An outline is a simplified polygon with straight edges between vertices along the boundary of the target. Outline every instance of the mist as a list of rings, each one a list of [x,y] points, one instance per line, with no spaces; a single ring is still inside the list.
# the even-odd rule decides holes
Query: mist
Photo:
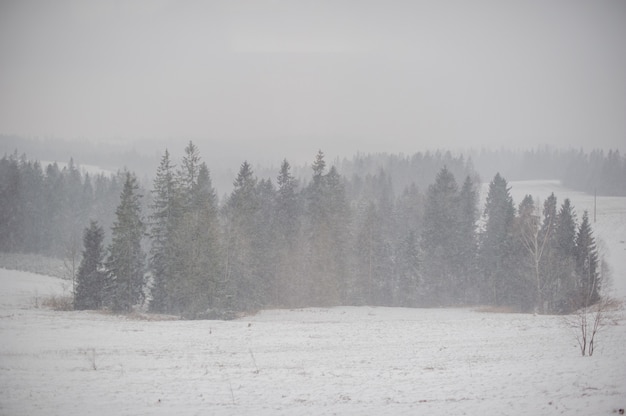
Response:
[[[185,2],[155,1],[122,2],[66,1],[55,2],[5,1],[0,6],[0,133],[31,137],[130,143],[137,149],[154,149],[154,144],[177,142],[180,149],[191,139],[217,160],[229,159],[279,162],[284,157],[301,164],[322,147],[332,157],[375,152],[408,153],[437,148],[526,147],[540,145],[613,148],[621,146],[626,135],[626,51],[622,40],[626,38],[626,4],[614,1],[448,2],[257,2],[247,1]]]

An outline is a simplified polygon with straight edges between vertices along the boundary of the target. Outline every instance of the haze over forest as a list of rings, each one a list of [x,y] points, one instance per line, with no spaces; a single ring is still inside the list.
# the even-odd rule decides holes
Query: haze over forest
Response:
[[[622,147],[626,133],[626,47],[626,3],[620,1],[428,2],[349,1],[345,2],[249,1],[175,2],[165,0],[124,2],[24,0],[0,2],[0,134],[24,138],[69,139],[80,149],[86,141],[106,144],[125,153],[132,149],[156,161],[166,146],[176,153],[191,139],[201,148],[210,169],[236,168],[244,160],[277,167],[285,157],[295,166],[310,161],[321,148],[331,160],[363,153],[406,153],[435,149],[528,148],[547,145],[557,148],[614,149]],[[56,157],[58,161],[82,157],[77,152]],[[42,158],[29,149],[20,149],[32,156]]]

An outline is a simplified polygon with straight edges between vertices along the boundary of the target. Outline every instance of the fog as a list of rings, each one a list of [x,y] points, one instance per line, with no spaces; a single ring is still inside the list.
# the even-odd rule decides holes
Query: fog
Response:
[[[626,3],[618,1],[420,2],[344,1],[340,2],[248,1],[177,2],[169,1],[102,2],[96,1],[1,1],[0,5],[0,133],[32,137],[124,142],[153,153],[157,147],[194,140],[202,149],[206,160],[250,160],[277,163],[284,157],[298,163],[309,161],[320,147],[333,157],[361,152],[411,152],[436,148],[523,147],[540,145],[618,148],[626,136],[626,47]]]

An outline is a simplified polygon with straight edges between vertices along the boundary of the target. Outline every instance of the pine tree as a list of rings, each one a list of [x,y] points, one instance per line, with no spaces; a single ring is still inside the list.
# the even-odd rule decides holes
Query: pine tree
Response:
[[[282,162],[279,174],[277,178],[278,190],[277,194],[276,215],[276,222],[280,238],[282,238],[286,244],[291,244],[296,236],[298,231],[299,223],[299,204],[298,197],[296,190],[298,183],[291,173],[291,167],[286,159]]]
[[[328,233],[327,248],[327,272],[323,276],[324,297],[331,304],[342,304],[346,297],[346,278],[348,271],[348,242],[350,238],[350,228],[351,218],[343,180],[334,165],[330,169],[324,179],[325,189],[325,205],[327,209],[327,221],[325,229]]]
[[[424,215],[424,225],[421,244],[424,273],[424,284],[428,298],[436,305],[449,305],[457,302],[455,286],[459,284],[460,269],[457,259],[460,251],[458,236],[459,218],[459,196],[457,182],[450,171],[445,166],[438,174],[434,184],[429,187],[426,197],[426,203]]]
[[[22,250],[27,252],[40,253],[44,252],[49,247],[50,243],[44,239],[44,230],[47,225],[46,214],[46,202],[43,196],[44,175],[41,166],[38,162],[31,162],[25,161],[20,164],[20,198],[14,202],[19,202],[20,207],[20,227],[22,231],[23,239],[23,245]]]
[[[384,227],[384,219],[379,209],[374,202],[370,202],[363,215],[357,231],[355,243],[356,253],[356,269],[357,277],[353,290],[356,294],[352,302],[362,305],[391,305],[393,296],[392,280],[393,272],[391,265],[388,261],[391,257],[391,251],[386,238],[386,231]]]
[[[274,222],[274,216],[277,210],[277,192],[271,180],[267,179],[263,179],[258,182],[256,191],[258,204],[258,209],[255,219],[255,228],[253,241],[254,263],[254,267],[257,272],[259,302],[263,307],[270,304],[276,299],[277,287],[278,282],[276,278],[278,257],[277,252],[279,246],[277,242],[277,230],[278,224]]]
[[[575,261],[576,235],[577,231],[576,218],[574,211],[569,199],[565,199],[557,215],[557,221],[555,229],[555,248],[556,258],[554,259],[556,270],[556,289],[553,307],[553,311],[562,313],[570,311],[573,306],[572,299],[576,293]]]
[[[324,153],[319,149],[312,166],[313,174],[313,181],[318,183],[322,181],[323,176],[325,172],[326,166],[325,157]]]
[[[168,295],[173,311],[187,318],[200,318],[209,316],[210,310],[216,307],[221,272],[218,216],[217,209],[217,201],[208,169],[205,163],[199,163],[195,182],[189,182],[188,192],[187,196],[182,198],[189,203],[183,209],[183,215],[176,221],[175,229],[170,237],[170,245],[173,257],[169,262],[168,268],[173,277],[169,282],[168,289]]]
[[[10,157],[4,157],[0,162],[0,248],[2,251],[13,252],[19,251],[22,245],[20,222],[21,215],[20,208],[20,202],[22,189],[19,165],[18,164],[17,155]]]
[[[120,199],[120,203],[116,211],[116,220],[112,228],[112,241],[108,250],[109,254],[106,263],[106,268],[108,272],[107,301],[112,309],[117,312],[128,312],[144,299],[144,288],[145,284],[144,265],[145,257],[141,245],[145,230],[145,226],[141,218],[141,197],[137,180],[131,173],[126,172],[124,184]]]
[[[518,209],[518,216],[516,220],[516,229],[517,243],[519,246],[519,251],[523,260],[519,265],[519,270],[514,271],[521,277],[517,283],[517,303],[522,310],[529,310],[532,308],[538,312],[545,313],[544,306],[545,276],[541,266],[541,260],[546,247],[547,239],[547,234],[541,239],[540,221],[541,219],[533,199],[531,195],[526,195]]]
[[[498,173],[490,183],[484,214],[486,218],[485,228],[481,236],[481,243],[479,251],[479,262],[484,277],[482,293],[486,302],[497,305],[510,304],[511,296],[511,281],[514,277],[510,272],[514,265],[514,240],[513,231],[515,216],[515,209],[508,185],[506,180]]]
[[[539,234],[539,239],[542,243],[543,249],[539,265],[543,275],[543,305],[539,305],[542,313],[551,313],[555,311],[559,290],[559,254],[557,248],[556,228],[558,220],[557,209],[557,197],[553,193],[544,201],[543,212],[543,219]]]
[[[227,307],[239,310],[255,310],[262,304],[262,287],[255,265],[255,243],[256,221],[259,209],[259,204],[257,192],[257,180],[249,163],[245,161],[241,166],[236,179],[233,184],[234,188],[226,203],[224,210],[226,225],[226,274]]]
[[[422,230],[424,206],[424,197],[414,183],[403,191],[396,201],[394,215],[395,257],[396,303],[400,306],[419,306],[425,303],[421,285],[421,269],[420,265],[419,240]]]
[[[303,274],[300,268],[301,262],[299,258],[301,248],[299,244],[300,240],[301,204],[296,190],[298,183],[291,173],[291,167],[285,159],[281,165],[277,180],[278,188],[276,198],[276,208],[272,218],[276,228],[276,244],[277,264],[274,301],[276,305],[293,306],[297,304],[297,297],[298,291],[302,286],[300,279]]]
[[[177,221],[181,214],[176,179],[174,173],[175,168],[170,159],[169,152],[166,150],[158,167],[152,190],[153,199],[150,207],[152,212],[149,218],[151,246],[149,263],[152,274],[152,280],[150,309],[157,312],[172,312],[171,295],[170,291],[172,280],[172,263],[174,259],[172,249],[172,235]]]
[[[317,154],[313,167],[313,180],[305,190],[306,206],[306,220],[305,224],[306,246],[306,263],[304,289],[307,305],[326,306],[332,306],[340,304],[345,296],[347,267],[347,241],[349,234],[348,225],[350,221],[344,185],[341,177],[334,166],[325,174],[325,166],[324,155],[321,151]]]
[[[461,188],[459,195],[459,212],[458,235],[457,239],[458,245],[458,251],[456,257],[457,269],[459,273],[458,281],[454,286],[454,298],[462,302],[476,303],[479,299],[479,291],[477,279],[477,251],[478,247],[477,234],[477,221],[479,217],[478,208],[478,193],[476,185],[470,176],[467,176]]]
[[[200,167],[200,160],[201,160],[197,146],[191,141],[190,141],[185,149],[185,155],[183,158],[178,174],[179,185],[182,191],[183,203],[188,206],[191,202],[193,190],[197,185],[198,178]]]
[[[410,230],[399,242],[396,249],[397,256],[396,269],[397,292],[394,304],[398,306],[411,307],[416,307],[425,302],[420,297],[420,272],[419,243],[416,231]]]
[[[581,223],[576,237],[575,252],[577,283],[577,293],[573,300],[576,304],[576,308],[587,306],[594,304],[600,300],[600,295],[601,285],[599,269],[599,258],[595,240],[588,217],[587,211],[584,211]]]
[[[391,181],[387,174],[382,169],[375,175],[368,175],[360,185],[358,191],[355,186],[353,192],[359,192],[352,197],[359,200],[352,212],[355,227],[354,232],[353,253],[354,263],[351,269],[351,281],[348,285],[347,302],[351,304],[383,305],[390,306],[394,304],[399,297],[399,283],[395,268],[396,257],[394,251],[396,247],[393,235],[395,219],[394,215],[393,192]]]
[[[103,305],[106,276],[103,266],[104,256],[104,229],[95,221],[91,221],[89,227],[84,229],[83,240],[84,249],[82,255],[82,259],[78,269],[76,288],[74,296],[74,309],[78,310],[89,309],[100,309]]]
[[[56,163],[47,166],[45,170],[44,189],[44,197],[46,201],[48,221],[45,228],[45,241],[55,241],[58,243],[49,245],[46,254],[61,257],[62,255],[62,245],[58,244],[59,236],[65,235],[63,230],[65,221],[63,214],[65,188],[63,176]]]

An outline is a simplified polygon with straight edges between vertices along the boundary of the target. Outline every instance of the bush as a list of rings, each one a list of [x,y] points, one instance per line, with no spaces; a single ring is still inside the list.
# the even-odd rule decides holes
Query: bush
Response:
[[[53,295],[48,297],[43,298],[41,302],[42,306],[51,309],[55,311],[70,311],[74,310],[73,303],[73,297],[69,295]]]

